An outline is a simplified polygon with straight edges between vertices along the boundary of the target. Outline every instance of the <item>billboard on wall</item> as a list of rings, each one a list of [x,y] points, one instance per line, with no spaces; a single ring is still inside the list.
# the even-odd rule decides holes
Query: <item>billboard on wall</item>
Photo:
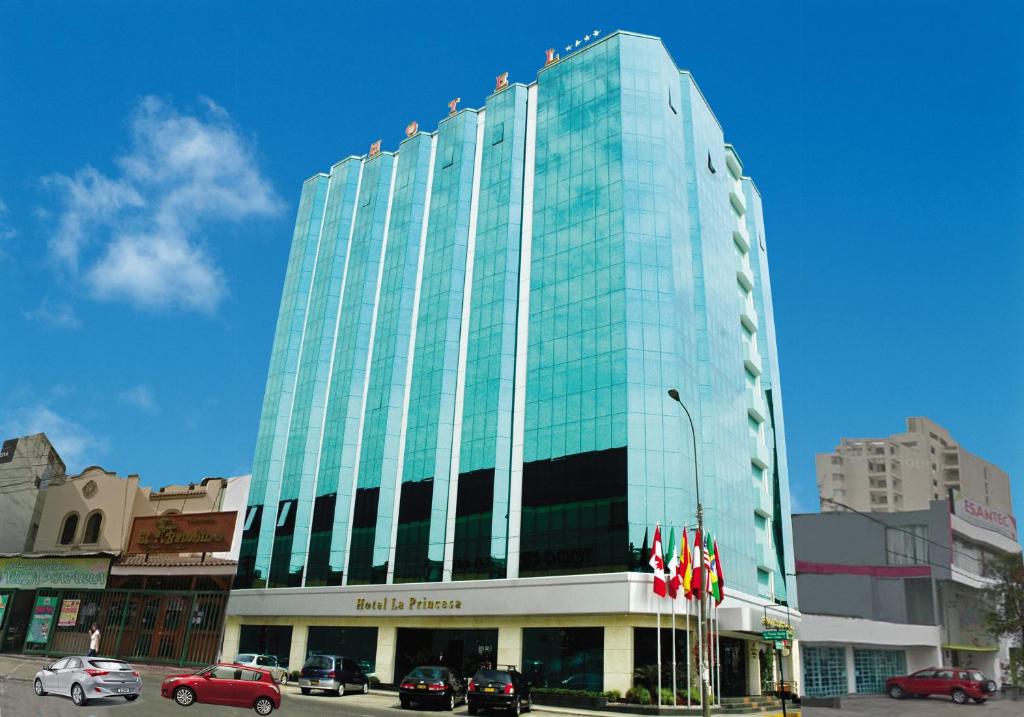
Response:
[[[954,514],[969,523],[977,527],[997,532],[1015,541],[1017,540],[1017,528],[1015,519],[1012,515],[994,509],[979,503],[958,492],[953,492],[953,510]]]
[[[141,517],[134,519],[126,553],[196,553],[230,551],[238,511],[226,511]]]
[[[0,448],[0,463],[6,463],[12,461],[16,450],[19,439],[17,438],[5,440]]]
[[[105,557],[78,558],[0,558],[0,589],[28,589],[47,588],[70,589],[105,589],[111,558]]]

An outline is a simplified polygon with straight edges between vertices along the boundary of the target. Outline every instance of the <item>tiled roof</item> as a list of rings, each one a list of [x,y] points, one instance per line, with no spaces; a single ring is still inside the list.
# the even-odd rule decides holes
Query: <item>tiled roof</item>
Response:
[[[154,554],[134,554],[124,556],[114,564],[118,566],[143,567],[185,567],[208,566],[235,566],[237,561],[208,556],[204,559],[198,555]]]

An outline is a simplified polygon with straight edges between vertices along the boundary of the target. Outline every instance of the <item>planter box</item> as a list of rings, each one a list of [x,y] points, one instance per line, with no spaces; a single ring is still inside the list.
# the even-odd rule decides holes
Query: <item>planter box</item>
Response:
[[[596,710],[600,710],[605,708],[607,701],[604,697],[595,697],[555,694],[549,694],[534,692],[532,696],[534,704],[561,707]]]

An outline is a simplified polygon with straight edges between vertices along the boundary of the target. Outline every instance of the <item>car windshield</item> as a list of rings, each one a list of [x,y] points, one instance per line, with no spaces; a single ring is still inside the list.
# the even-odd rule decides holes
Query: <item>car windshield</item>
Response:
[[[509,673],[495,670],[479,670],[474,676],[474,682],[490,682],[511,683],[511,676]]]
[[[329,669],[333,667],[333,662],[332,657],[320,655],[308,658],[304,666],[308,668]]]
[[[90,659],[89,663],[92,667],[103,670],[114,671],[130,671],[133,669],[129,664],[119,661]]]
[[[420,667],[413,670],[408,676],[409,678],[416,679],[422,679],[437,680],[444,679],[444,669],[433,667]]]
[[[256,656],[253,654],[241,654],[236,657],[235,663],[249,663],[253,661]]]

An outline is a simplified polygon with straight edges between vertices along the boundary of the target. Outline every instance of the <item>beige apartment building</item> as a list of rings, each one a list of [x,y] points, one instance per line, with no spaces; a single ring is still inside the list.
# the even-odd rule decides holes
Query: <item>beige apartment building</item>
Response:
[[[906,431],[879,438],[843,438],[833,452],[816,454],[816,473],[822,512],[844,509],[829,501],[836,501],[856,510],[883,512],[926,510],[932,500],[946,498],[953,489],[986,507],[1012,515],[1009,475],[997,466],[965,450],[945,429],[926,417],[908,417]]]
[[[0,446],[0,493],[3,497],[3,518],[0,522],[0,553],[18,552],[32,549],[40,523],[49,485],[52,480],[65,473],[65,464],[44,433],[5,439]]]

